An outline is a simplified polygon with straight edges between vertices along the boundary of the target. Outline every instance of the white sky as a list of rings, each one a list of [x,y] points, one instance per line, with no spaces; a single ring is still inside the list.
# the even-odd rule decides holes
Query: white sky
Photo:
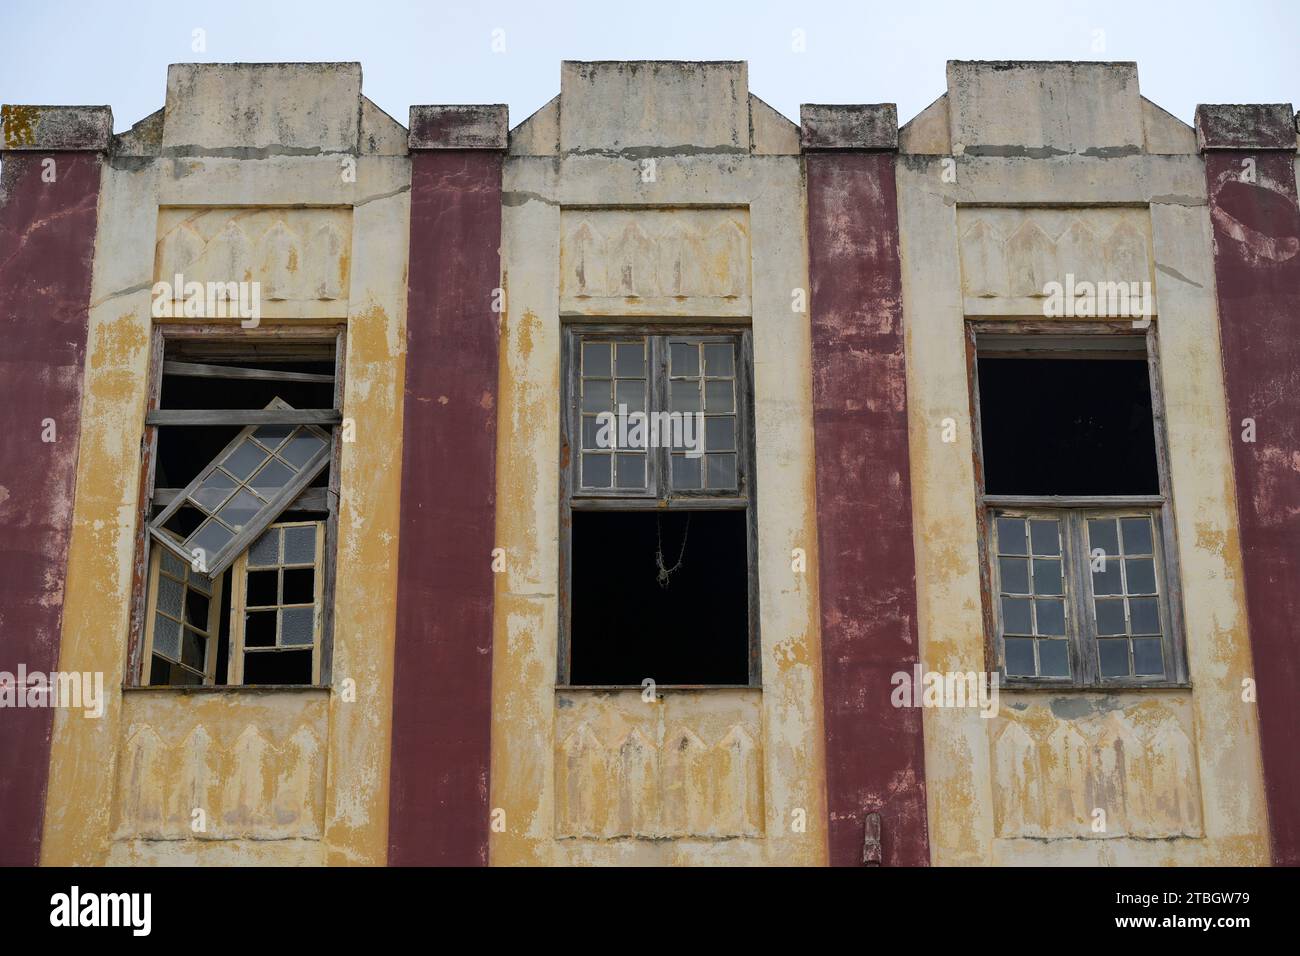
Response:
[[[514,126],[558,92],[561,59],[748,59],[751,91],[796,121],[800,102],[896,102],[904,122],[943,92],[947,59],[1077,59],[1138,61],[1142,94],[1189,123],[1198,102],[1294,102],[1300,99],[1300,0],[1232,0],[1168,2],[1133,0],[1032,0],[1002,3],[895,0],[891,2],[606,0],[602,2],[399,2],[395,0],[270,0],[69,2],[65,0],[0,0],[0,102],[111,105],[118,132],[162,106],[167,63],[360,60],[365,94],[405,125],[410,103],[508,103]],[[193,30],[205,30],[206,51],[193,51]],[[804,30],[806,51],[792,50],[795,30]],[[504,52],[492,51],[495,30],[504,31]]]

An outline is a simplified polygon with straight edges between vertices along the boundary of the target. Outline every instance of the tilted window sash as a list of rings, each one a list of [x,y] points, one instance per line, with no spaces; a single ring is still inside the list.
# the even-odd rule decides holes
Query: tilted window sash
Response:
[[[221,574],[294,500],[328,464],[331,453],[331,434],[313,425],[251,425],[244,428],[148,526],[153,539],[211,578]],[[198,525],[185,534],[169,526],[183,507],[194,508],[200,516]],[[276,397],[266,409],[288,410],[292,407]]]

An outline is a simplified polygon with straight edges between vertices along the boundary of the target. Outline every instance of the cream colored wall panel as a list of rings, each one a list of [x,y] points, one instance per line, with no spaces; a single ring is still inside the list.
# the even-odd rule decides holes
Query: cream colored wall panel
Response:
[[[747,317],[751,314],[750,233],[747,209],[565,209],[561,215],[561,313],[566,315],[671,316],[716,316]]]

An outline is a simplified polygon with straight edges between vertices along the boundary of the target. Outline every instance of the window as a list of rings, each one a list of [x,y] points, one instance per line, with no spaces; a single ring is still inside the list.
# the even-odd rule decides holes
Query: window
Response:
[[[561,543],[566,580],[561,602],[560,684],[587,686],[639,686],[646,678],[665,686],[757,685],[759,681],[755,612],[754,503],[749,335],[744,330],[692,329],[689,333],[623,326],[570,328],[566,334]]]
[[[160,328],[158,335],[155,400],[146,420],[144,522],[140,543],[149,571],[137,600],[138,678],[146,685],[320,684],[327,679],[330,580],[337,500],[336,469],[341,334],[294,330],[207,337],[192,329]]]
[[[994,323],[971,323],[976,411],[987,616],[999,669],[1007,683],[1082,687],[1166,685],[1187,681],[1177,598],[1171,511],[1154,379],[1154,329],[1145,336],[1108,322],[1062,331],[1061,324],[1028,328],[1028,334],[999,334]]]

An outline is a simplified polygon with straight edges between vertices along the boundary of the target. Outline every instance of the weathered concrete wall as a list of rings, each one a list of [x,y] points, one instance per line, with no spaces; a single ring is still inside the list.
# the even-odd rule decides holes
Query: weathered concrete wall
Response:
[[[918,653],[903,318],[894,166],[897,137],[896,110],[886,107],[804,107],[803,143],[816,148],[806,156],[812,317],[813,409],[817,454],[817,511],[830,853],[832,865],[862,864],[867,813],[880,814],[880,864],[925,865],[929,859],[925,809],[925,770],[920,712],[891,706],[892,674],[912,672]]]
[[[1295,753],[1300,732],[1300,659],[1296,652],[1296,621],[1300,616],[1300,289],[1300,207],[1297,202],[1295,114],[1289,104],[1269,106],[1202,106],[1197,113],[1197,134],[1203,149],[1211,216],[1229,430],[1236,481],[1254,663],[1259,702],[1262,751],[1274,863],[1300,866],[1300,761]]]
[[[560,97],[514,131],[504,174],[502,241],[507,308],[502,338],[498,431],[496,544],[506,551],[506,570],[496,576],[490,807],[503,812],[504,829],[490,835],[494,865],[579,863],[818,863],[826,860],[808,329],[807,315],[792,310],[792,291],[808,289],[802,179],[793,126],[748,95],[744,65],[734,64],[565,64]],[[748,297],[751,315],[722,312],[728,321],[750,324],[753,334],[756,426],[759,606],[763,689],[662,692],[664,700],[645,704],[640,695],[556,687],[560,576],[559,519],[561,316],[615,315],[610,296],[625,298],[622,316],[648,318],[638,304],[642,295],[663,300],[659,321],[708,318]],[[601,255],[637,255],[654,281],[642,289],[609,288],[609,267],[602,287],[581,288],[573,263],[599,216],[636,228],[645,241]],[[652,263],[668,253],[660,229],[668,224],[679,239],[705,243],[704,272],[680,288],[662,288]],[[702,781],[665,805],[651,795],[676,772],[670,758],[683,741]],[[730,785],[723,811],[690,795]],[[806,549],[809,573],[792,573],[794,548]],[[615,764],[642,768],[638,775],[619,777]],[[644,781],[645,792],[629,789],[629,779]]]
[[[3,181],[0,185],[0,398],[5,439],[0,444],[0,671],[17,681],[20,669],[45,674],[56,668],[80,429],[81,393],[102,153],[107,148],[112,114],[105,108],[15,107],[3,106]],[[4,754],[4,769],[0,776],[0,866],[34,865],[39,857],[53,712],[47,708],[5,708],[0,717],[0,754]],[[9,688],[9,692],[27,696],[28,686]]]
[[[1255,705],[1242,700],[1242,679],[1253,675],[1220,361],[1207,203],[1201,160],[1193,152],[1149,152],[1146,141],[1167,150],[1187,141],[1166,115],[1144,107],[1128,64],[951,64],[948,94],[901,134],[898,182],[920,636],[925,669],[943,672],[987,671],[996,665],[985,658],[965,319],[1025,316],[1034,310],[1015,289],[990,285],[989,255],[971,256],[972,247],[1008,256],[1009,275],[1044,280],[1065,264],[1091,261],[1107,275],[1145,268],[1135,254],[1108,254],[1107,238],[1124,229],[1112,250],[1150,245],[1145,266],[1154,283],[1168,453],[1191,688],[1158,692],[1042,695],[1003,693],[1003,718],[986,721],[972,708],[933,708],[924,712],[931,857],[936,864],[1267,863],[1266,824]],[[1079,835],[1076,801],[1124,818],[1120,829]],[[1117,765],[1114,755],[1136,748],[1148,764]],[[943,441],[943,421],[957,422],[956,442]],[[1010,304],[980,307],[991,297]]]
[[[101,191],[101,227],[96,239],[78,474],[59,666],[105,674],[106,711],[99,721],[61,710],[56,716],[42,860],[53,865],[117,862],[381,863],[385,860],[405,324],[410,171],[402,128],[361,98],[359,65],[177,66],[169,70],[167,108],[116,139]],[[331,690],[321,692],[120,690],[135,677],[126,673],[131,588],[140,502],[140,452],[147,404],[152,333],[150,288],[164,261],[202,269],[205,258],[221,258],[238,279],[253,278],[267,248],[300,267],[263,275],[284,312],[262,319],[261,335],[306,322],[346,328],[346,381],[342,414],[354,423],[355,440],[342,445]],[[177,841],[173,768],[179,764],[197,781],[219,772],[245,789],[192,793],[222,825]],[[177,709],[187,712],[194,729],[177,738]],[[336,692],[344,681],[356,682],[354,702]],[[171,242],[177,230],[190,230],[183,243]]]
[[[499,330],[502,154],[508,128],[503,107],[488,117],[464,108],[412,108],[412,201],[404,427],[413,440],[404,443],[393,726],[392,789],[388,861],[396,865],[487,865],[488,854],[494,520]],[[489,144],[465,150],[466,143]]]

